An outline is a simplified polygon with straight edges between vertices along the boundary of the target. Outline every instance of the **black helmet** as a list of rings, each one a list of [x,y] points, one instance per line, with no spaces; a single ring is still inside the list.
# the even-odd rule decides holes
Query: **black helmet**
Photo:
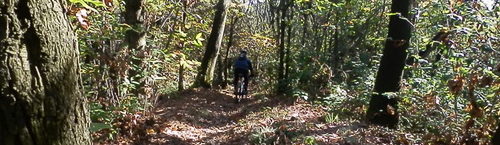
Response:
[[[242,53],[247,54],[247,51],[246,50],[242,50],[241,49],[240,54],[244,54]]]

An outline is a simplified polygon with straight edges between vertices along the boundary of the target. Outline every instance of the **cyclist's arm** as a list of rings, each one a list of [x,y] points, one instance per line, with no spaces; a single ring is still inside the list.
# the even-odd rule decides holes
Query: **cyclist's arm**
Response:
[[[248,59],[249,71],[250,69],[250,74],[253,75],[254,73],[251,61],[249,60]]]

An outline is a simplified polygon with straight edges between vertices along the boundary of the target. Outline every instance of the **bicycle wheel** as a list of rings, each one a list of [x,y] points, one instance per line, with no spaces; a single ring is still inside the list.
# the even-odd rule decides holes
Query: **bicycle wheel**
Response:
[[[236,100],[238,103],[241,102],[242,97],[243,99],[244,93],[244,77],[241,76],[238,81],[236,87]]]

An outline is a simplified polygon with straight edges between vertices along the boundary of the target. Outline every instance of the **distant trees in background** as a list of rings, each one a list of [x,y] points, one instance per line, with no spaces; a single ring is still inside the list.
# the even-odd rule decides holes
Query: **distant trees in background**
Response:
[[[333,114],[348,114],[349,119],[367,119],[373,123],[405,131],[422,132],[417,134],[423,136],[457,136],[443,142],[451,144],[459,143],[460,137],[493,130],[498,116],[493,115],[500,110],[497,100],[499,66],[498,39],[498,6],[491,11],[479,1],[381,1],[359,2],[344,0],[276,0],[252,1],[248,0],[234,1],[181,1],[145,0],[121,2],[106,0],[105,3],[85,1],[91,8],[75,1],[68,12],[76,26],[79,37],[84,96],[91,100],[91,117],[94,127],[104,124],[112,126],[113,119],[102,118],[118,118],[124,114],[129,115],[135,112],[147,112],[159,98],[170,98],[187,86],[212,88],[217,85],[224,86],[231,81],[231,59],[242,49],[247,49],[258,74],[254,81],[255,92],[300,97],[325,104]],[[467,129],[455,130],[472,121]],[[116,115],[112,112],[128,112]]]

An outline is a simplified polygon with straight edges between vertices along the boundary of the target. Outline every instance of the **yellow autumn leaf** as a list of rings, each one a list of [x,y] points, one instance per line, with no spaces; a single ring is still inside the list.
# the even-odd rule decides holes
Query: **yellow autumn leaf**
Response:
[[[153,129],[147,129],[146,131],[148,135],[152,134],[156,134],[155,130]]]

